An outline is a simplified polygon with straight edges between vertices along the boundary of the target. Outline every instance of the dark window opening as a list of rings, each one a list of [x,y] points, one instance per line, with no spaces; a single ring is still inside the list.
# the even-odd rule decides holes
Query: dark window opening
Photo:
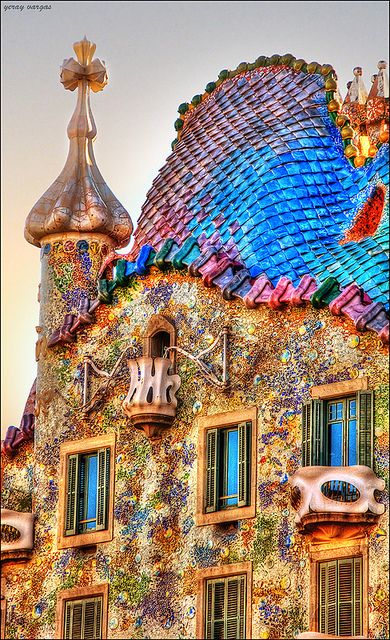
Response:
[[[169,357],[170,353],[165,351],[171,344],[171,338],[169,333],[165,331],[159,331],[151,337],[150,354],[152,358],[159,357]]]

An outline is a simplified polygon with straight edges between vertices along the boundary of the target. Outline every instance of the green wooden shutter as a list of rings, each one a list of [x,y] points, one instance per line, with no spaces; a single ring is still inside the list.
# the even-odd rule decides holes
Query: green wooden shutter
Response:
[[[337,630],[337,561],[320,563],[319,568],[319,631],[322,633],[337,635],[336,628]]]
[[[226,603],[225,592],[226,580],[221,578],[216,580],[208,580],[207,585],[208,594],[207,603],[208,605],[210,601],[210,607],[207,611],[206,619],[207,621],[207,628],[206,630],[209,635],[205,637],[214,639],[225,637],[225,609]]]
[[[238,507],[247,506],[250,502],[250,455],[251,433],[251,422],[246,422],[238,424]]]
[[[312,431],[312,466],[321,466],[327,464],[327,439],[324,432],[324,404],[323,400],[312,400],[312,415],[311,419]]]
[[[205,638],[215,640],[219,639],[230,640],[245,639],[246,615],[246,575],[237,576],[210,580],[206,581],[206,605]]]
[[[338,563],[338,623],[337,634],[345,636],[355,635],[353,631],[353,566],[354,558],[348,558],[346,559],[340,559]]]
[[[64,624],[64,640],[100,640],[102,631],[102,597],[93,598],[75,601],[70,601],[66,602]]]
[[[246,603],[247,605],[246,599],[247,595],[246,593],[247,589],[246,584],[246,576],[244,575],[240,577],[239,605],[239,611],[238,609],[239,617],[239,622],[238,629],[239,633],[238,637],[243,640],[246,636]]]
[[[86,531],[86,524],[80,524],[86,517],[86,492],[85,494],[86,486],[86,457],[80,454],[78,462],[78,479],[77,502],[77,533],[81,533]]]
[[[84,602],[84,610],[83,640],[95,640],[101,638],[101,628],[102,606],[102,601],[101,597],[98,597]]]
[[[359,464],[373,468],[373,437],[374,415],[374,396],[372,391],[357,391],[357,409],[358,431],[358,448]]]
[[[228,640],[232,639],[233,640],[244,638],[245,622],[246,587],[246,576],[236,576],[226,579],[225,600],[226,603],[225,608],[225,632],[223,637]]]
[[[315,399],[308,402],[303,405],[302,416],[302,466],[321,466],[327,464],[327,442],[324,431],[324,401]]]
[[[302,466],[310,466],[311,462],[311,400],[310,402],[304,403],[302,411]]]
[[[212,639],[213,623],[213,611],[214,589],[214,585],[211,581],[207,581],[206,586],[206,621],[205,639]]]
[[[110,479],[110,448],[107,448],[98,450],[98,469],[97,476],[98,480],[97,495],[97,513],[96,530],[103,530],[107,528],[107,517]]]
[[[320,563],[319,568],[319,632],[332,635],[349,636],[361,635],[362,631],[362,557],[341,559],[329,562]]]
[[[219,429],[211,429],[206,432],[206,479],[205,502],[205,513],[213,512],[217,510],[218,494],[219,472]]]
[[[73,603],[69,602],[66,602],[65,612],[64,627],[64,640],[69,640],[71,637],[71,620]]]
[[[82,635],[83,628],[83,603],[80,601],[70,601],[66,602],[64,631],[64,640],[83,640],[83,633]]]
[[[327,568],[326,563],[321,563],[319,566],[319,577],[318,582],[319,592],[318,596],[319,622],[319,631],[324,634],[326,630],[326,596]]]
[[[70,455],[67,459],[67,477],[66,498],[65,521],[65,535],[75,535],[77,531],[77,508],[79,464],[79,455]]]
[[[353,635],[362,635],[362,578],[362,557],[354,558],[354,626]]]

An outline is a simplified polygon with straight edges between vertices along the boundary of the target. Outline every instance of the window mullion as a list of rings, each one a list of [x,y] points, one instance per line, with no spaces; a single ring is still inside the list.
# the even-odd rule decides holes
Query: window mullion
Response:
[[[349,435],[348,412],[348,406],[347,401],[345,398],[342,402],[342,409],[343,415],[342,420],[343,454],[343,466],[348,466],[349,460],[349,453],[348,449],[349,441]]]
[[[215,634],[215,586],[215,582],[212,582],[212,590],[211,611],[211,637],[214,638]]]
[[[90,456],[85,456],[84,460],[85,460],[84,490],[83,499],[83,520],[85,521],[87,520],[88,508],[89,484],[89,476]],[[82,526],[82,530],[85,531],[87,530],[87,522],[84,522]]]
[[[85,600],[82,604],[82,610],[81,629],[81,640],[84,640],[85,632],[85,617],[86,603]]]

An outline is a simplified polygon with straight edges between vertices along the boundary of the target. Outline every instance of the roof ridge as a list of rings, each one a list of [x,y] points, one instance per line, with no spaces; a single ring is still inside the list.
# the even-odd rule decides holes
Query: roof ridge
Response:
[[[172,152],[180,141],[189,119],[201,104],[206,102],[214,92],[220,88],[226,81],[244,75],[249,72],[256,71],[266,68],[289,68],[298,73],[317,74],[323,77],[326,101],[329,115],[333,123],[340,131],[343,143],[344,153],[352,166],[356,168],[361,168],[369,164],[383,143],[379,141],[373,146],[370,157],[361,156],[357,146],[353,143],[353,139],[357,137],[357,132],[352,128],[350,120],[342,111],[342,105],[338,88],[336,72],[331,64],[321,64],[315,61],[308,63],[302,58],[295,58],[292,54],[288,53],[283,55],[275,54],[269,57],[260,55],[253,63],[242,62],[233,70],[224,69],[219,72],[217,80],[207,83],[203,93],[194,95],[190,102],[183,102],[178,107],[179,116],[174,123],[174,127],[177,133],[177,137],[171,144]]]
[[[62,326],[54,331],[48,338],[48,347],[75,341],[77,331],[93,321],[92,313],[102,304],[111,304],[115,288],[129,285],[132,278],[147,275],[153,265],[163,272],[172,267],[178,270],[187,269],[190,277],[201,277],[206,287],[218,286],[221,290],[223,299],[228,300],[239,298],[247,308],[255,308],[262,304],[266,304],[273,309],[281,309],[310,303],[316,308],[328,306],[332,315],[345,316],[350,318],[359,332],[370,330],[376,333],[384,345],[389,343],[389,319],[383,303],[373,302],[366,292],[354,282],[342,288],[337,279],[329,276],[320,284],[311,274],[304,274],[295,288],[291,279],[285,276],[280,277],[275,287],[265,273],[252,277],[245,265],[229,257],[223,247],[219,249],[209,246],[200,247],[197,238],[191,234],[180,246],[171,238],[167,239],[158,251],[148,244],[142,246],[135,261],[126,260],[128,256],[112,255],[103,263],[99,275],[103,275],[108,266],[117,262],[113,280],[102,278],[98,279],[98,296],[94,300],[84,299],[78,314],[66,314]]]

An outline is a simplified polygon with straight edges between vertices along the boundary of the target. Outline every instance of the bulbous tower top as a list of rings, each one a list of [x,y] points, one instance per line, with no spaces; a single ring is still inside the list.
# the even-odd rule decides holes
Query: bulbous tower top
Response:
[[[25,239],[36,246],[41,246],[43,239],[67,233],[94,234],[101,234],[111,239],[117,248],[124,247],[129,241],[133,228],[132,222],[128,213],[110,190],[100,173],[94,157],[93,144],[97,131],[90,105],[89,95],[91,88],[93,92],[102,91],[108,80],[104,61],[92,57],[97,46],[85,38],[72,46],[78,59],[70,58],[63,61],[60,78],[64,88],[73,91],[77,88],[78,96],[76,107],[68,126],[67,133],[70,141],[68,157],[61,173],[34,206],[27,217],[25,227]]]

